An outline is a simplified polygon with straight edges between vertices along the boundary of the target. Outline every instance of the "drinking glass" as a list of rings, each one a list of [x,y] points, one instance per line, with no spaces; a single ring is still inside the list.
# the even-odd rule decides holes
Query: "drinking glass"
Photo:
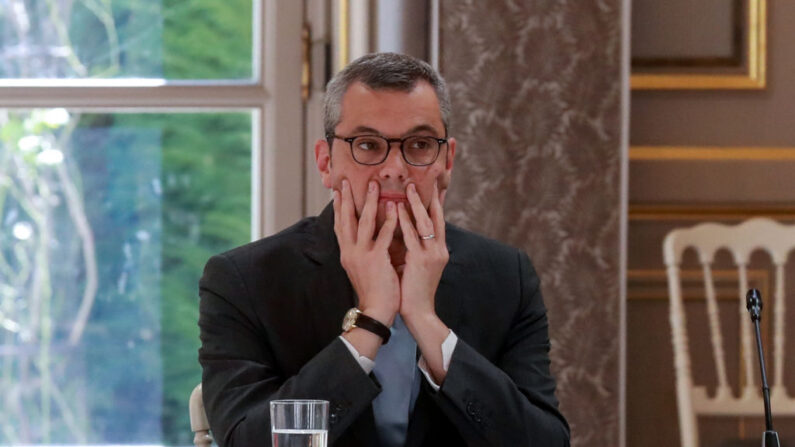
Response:
[[[270,403],[272,442],[273,447],[326,447],[327,443],[329,402],[324,400],[275,400]]]

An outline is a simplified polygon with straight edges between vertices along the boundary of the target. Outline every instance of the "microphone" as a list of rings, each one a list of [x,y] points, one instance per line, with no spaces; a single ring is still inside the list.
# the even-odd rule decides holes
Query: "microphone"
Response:
[[[746,307],[749,312],[751,316],[752,322],[755,322],[761,320],[761,312],[763,304],[760,292],[756,289],[751,289],[747,292],[746,299]]]
[[[751,289],[747,291],[746,300],[746,307],[750,314],[752,322],[755,327],[756,339],[760,366],[763,397],[765,408],[765,415],[766,429],[763,434],[762,447],[780,447],[778,434],[773,430],[771,406],[764,359],[760,328],[761,312],[763,306],[761,294],[757,289]]]

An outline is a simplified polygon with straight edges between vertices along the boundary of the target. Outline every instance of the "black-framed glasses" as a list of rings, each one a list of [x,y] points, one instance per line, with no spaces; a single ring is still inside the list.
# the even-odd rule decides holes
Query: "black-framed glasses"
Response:
[[[377,135],[362,135],[350,137],[345,137],[333,134],[326,135],[330,145],[333,139],[339,139],[349,143],[354,161],[363,165],[377,165],[385,161],[391,148],[391,143],[400,143],[400,149],[404,160],[409,164],[415,166],[425,166],[433,164],[438,157],[442,145],[448,142],[447,138],[439,138],[428,136],[411,136],[401,139],[396,138],[390,139]]]

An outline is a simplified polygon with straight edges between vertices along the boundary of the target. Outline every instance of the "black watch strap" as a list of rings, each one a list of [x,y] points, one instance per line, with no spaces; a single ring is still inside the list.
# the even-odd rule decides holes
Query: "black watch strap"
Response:
[[[375,334],[382,338],[382,344],[386,344],[391,336],[391,332],[389,328],[379,321],[364,314],[359,310],[355,308],[351,308],[348,312],[343,323],[343,328],[346,332],[355,327],[356,327],[366,330]]]
[[[369,331],[381,337],[383,340],[382,344],[387,344],[388,341],[391,335],[390,329],[380,322],[362,313],[359,313],[355,322],[355,326]]]

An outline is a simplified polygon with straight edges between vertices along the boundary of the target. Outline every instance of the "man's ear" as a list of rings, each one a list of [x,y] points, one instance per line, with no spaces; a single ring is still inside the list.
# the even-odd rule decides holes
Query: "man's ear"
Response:
[[[322,183],[326,188],[330,189],[332,188],[331,169],[331,154],[328,142],[324,139],[318,139],[314,146],[316,166],[321,176]]]
[[[447,141],[448,148],[446,152],[445,167],[444,172],[440,180],[439,185],[441,189],[446,189],[450,183],[456,149],[456,140],[451,137]]]

